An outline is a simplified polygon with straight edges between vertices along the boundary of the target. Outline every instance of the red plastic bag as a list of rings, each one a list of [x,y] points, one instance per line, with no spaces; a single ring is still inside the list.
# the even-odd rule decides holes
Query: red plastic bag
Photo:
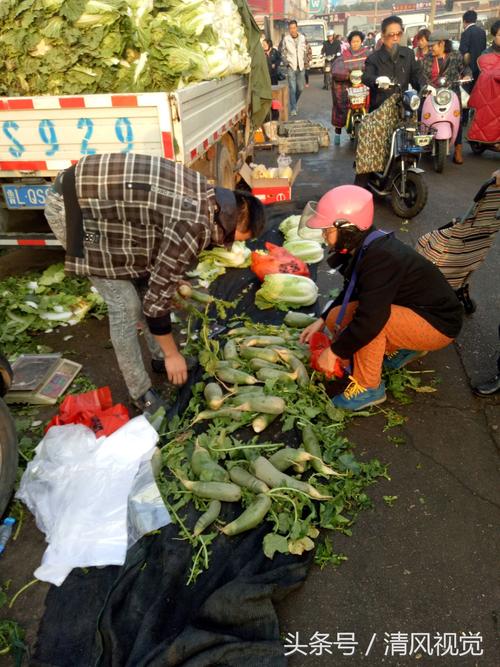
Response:
[[[66,396],[60,406],[59,414],[50,421],[45,430],[47,431],[51,426],[69,424],[82,424],[93,430],[97,437],[110,435],[124,424],[130,420],[128,409],[122,404],[113,405],[110,387],[106,386],[80,394]]]
[[[281,246],[266,242],[265,246],[269,253],[263,254],[255,251],[251,253],[251,269],[262,282],[267,274],[285,273],[310,277],[309,269],[306,263],[296,257]]]
[[[311,352],[310,361],[310,365],[313,370],[323,373],[328,378],[341,378],[345,375],[345,370],[338,358],[336,361],[334,371],[326,374],[320,366],[319,367],[318,360],[322,352],[332,344],[332,340],[325,334],[321,332],[315,332],[310,339],[309,344]]]

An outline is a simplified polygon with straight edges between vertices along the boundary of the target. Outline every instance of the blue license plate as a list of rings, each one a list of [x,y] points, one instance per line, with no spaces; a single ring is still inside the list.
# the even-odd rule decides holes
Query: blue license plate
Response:
[[[44,209],[46,198],[51,185],[12,185],[2,185],[5,204],[10,209]]]

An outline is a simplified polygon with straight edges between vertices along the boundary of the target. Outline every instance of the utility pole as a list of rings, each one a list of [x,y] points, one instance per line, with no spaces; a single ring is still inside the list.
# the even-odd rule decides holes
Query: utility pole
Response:
[[[431,5],[429,18],[429,22],[428,29],[432,32],[434,28],[434,23],[436,11],[436,0],[431,0]]]

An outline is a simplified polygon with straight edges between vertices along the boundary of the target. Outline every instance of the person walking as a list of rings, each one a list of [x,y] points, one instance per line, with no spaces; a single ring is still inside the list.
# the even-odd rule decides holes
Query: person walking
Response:
[[[428,37],[431,50],[425,57],[422,62],[423,73],[426,83],[438,88],[442,85],[440,81],[443,77],[446,81],[446,85],[457,95],[461,107],[461,97],[459,80],[465,77],[470,77],[470,69],[465,66],[461,52],[453,51],[450,35],[446,30],[437,29]],[[460,122],[455,144],[453,162],[457,164],[463,164],[462,143],[463,117]]]
[[[288,24],[288,34],[283,37],[281,48],[281,55],[287,66],[287,77],[289,89],[289,97],[290,115],[293,116],[297,115],[297,104],[305,86],[305,72],[307,57],[307,44],[305,36],[298,31],[297,20],[291,20]]]
[[[345,410],[358,411],[385,401],[386,395],[381,369],[397,370],[428,352],[441,349],[450,344],[462,327],[463,308],[453,290],[439,269],[410,246],[400,241],[391,233],[380,232],[373,234],[374,203],[372,193],[353,185],[344,185],[331,189],[317,202],[308,202],[302,216],[300,225],[323,230],[324,238],[331,252],[327,263],[341,272],[345,279],[343,291],[332,304],[326,307],[320,318],[303,330],[299,341],[306,343],[326,326],[334,336],[331,346],[323,351],[318,360],[320,368],[329,376],[338,364],[346,368],[352,363],[347,389],[332,400],[334,406]]]
[[[178,290],[187,273],[197,262],[199,254],[208,247],[229,245],[236,240],[245,240],[260,235],[265,222],[262,202],[249,194],[211,186],[203,175],[177,163],[158,156],[129,153],[110,153],[86,156],[57,176],[53,191],[48,194],[45,214],[53,232],[66,250],[65,271],[89,278],[108,306],[111,340],[119,366],[133,404],[143,411],[153,413],[164,403],[153,388],[142,358],[137,326],[141,324],[153,359],[153,370],[166,372],[168,380],[175,385],[183,385],[187,379],[187,364],[173,337],[170,314],[174,308]]]
[[[418,31],[416,35],[416,46],[414,49],[415,56],[418,61],[422,61],[430,51],[429,39],[431,32],[427,28],[423,28]]]
[[[269,72],[271,80],[271,85],[277,85],[279,81],[278,75],[279,73],[279,66],[281,62],[281,57],[279,51],[274,47],[271,39],[266,38],[262,41],[262,45],[266,56],[268,67]]]
[[[479,69],[477,63],[477,59],[486,48],[487,42],[485,30],[477,25],[477,13],[473,10],[468,10],[463,15],[463,21],[464,29],[461,35],[459,49],[464,59],[465,64],[470,67],[472,74],[472,82],[463,87],[470,94],[479,75]]]
[[[363,33],[359,31],[353,31],[348,35],[349,49],[345,52],[333,62],[331,74],[332,78],[332,124],[335,128],[335,132],[334,141],[335,145],[339,145],[342,129],[346,123],[348,111],[348,95],[349,77],[352,70],[362,70],[366,59],[370,52],[369,47],[362,47],[364,37]]]

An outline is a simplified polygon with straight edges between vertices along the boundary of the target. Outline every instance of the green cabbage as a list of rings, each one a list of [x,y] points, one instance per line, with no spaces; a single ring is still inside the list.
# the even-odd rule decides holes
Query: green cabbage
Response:
[[[199,256],[199,262],[195,270],[190,272],[188,276],[199,278],[204,286],[207,286],[219,276],[224,274],[227,268],[244,268],[250,266],[251,258],[251,252],[247,247],[243,241],[235,241],[230,249],[226,249],[221,247],[216,247],[210,250],[204,251]]]
[[[296,257],[307,263],[316,263],[322,261],[324,254],[322,246],[315,241],[298,238],[299,239],[285,243],[283,247]]]
[[[291,308],[300,308],[304,306],[310,306],[316,302],[318,295],[318,289],[315,283],[309,278],[295,275],[278,273],[266,275],[261,287],[257,292],[255,298],[255,304],[261,309],[267,309],[273,307],[283,310],[288,310]]]

